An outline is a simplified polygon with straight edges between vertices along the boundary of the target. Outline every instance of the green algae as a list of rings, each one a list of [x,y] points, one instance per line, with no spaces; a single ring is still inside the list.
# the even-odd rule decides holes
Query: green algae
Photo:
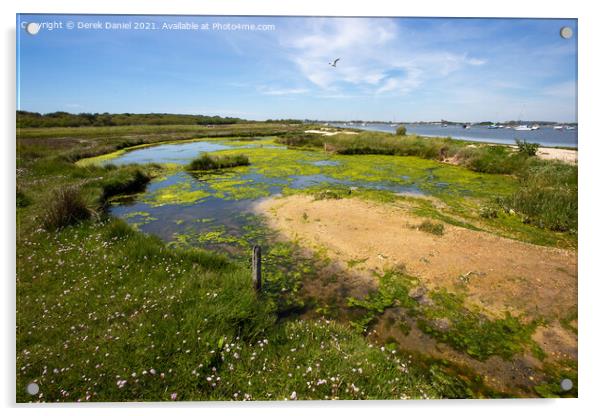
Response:
[[[439,196],[453,198],[467,195],[476,197],[509,195],[516,187],[516,179],[509,176],[477,173],[461,167],[415,157],[409,157],[374,155],[334,155],[326,156],[322,151],[292,150],[262,147],[245,149],[245,153],[249,155],[252,164],[245,172],[262,175],[267,178],[288,179],[292,176],[304,176],[323,175],[336,180],[372,184],[386,183],[402,186],[415,186],[423,192]],[[239,149],[221,150],[215,154],[240,154]],[[323,162],[326,158],[337,165],[315,165],[316,162]]]
[[[153,221],[159,220],[158,218],[152,217],[150,213],[143,211],[134,211],[136,212],[131,212],[123,215],[123,217],[129,220],[128,222],[134,229],[139,230],[140,226],[145,225]]]
[[[211,195],[211,193],[202,189],[192,189],[192,184],[189,182],[183,182],[161,188],[156,191],[149,194],[145,195],[143,201],[151,206],[156,207],[166,205],[193,204]]]
[[[538,319],[528,321],[523,317],[517,317],[506,312],[503,318],[490,319],[483,315],[480,308],[465,306],[464,295],[451,293],[444,289],[425,290],[421,298],[430,300],[426,302],[420,302],[411,294],[413,289],[421,287],[419,278],[408,275],[402,270],[388,270],[379,276],[379,288],[362,298],[348,297],[347,302],[348,306],[364,312],[350,323],[360,332],[366,332],[387,309],[398,307],[404,308],[408,316],[415,320],[421,331],[461,352],[482,361],[492,356],[498,356],[507,360],[529,348],[538,350],[538,346],[532,338],[533,333],[542,322]]]
[[[197,241],[202,244],[208,244],[212,245],[221,244],[240,244],[243,240],[239,237],[232,235],[228,235],[224,227],[220,227],[220,228],[213,231],[202,233],[197,237]]]
[[[92,157],[81,159],[75,162],[75,166],[84,167],[96,165],[101,165],[105,162],[112,160],[126,153],[126,151],[133,149],[131,148],[126,149],[120,149],[113,152]]]

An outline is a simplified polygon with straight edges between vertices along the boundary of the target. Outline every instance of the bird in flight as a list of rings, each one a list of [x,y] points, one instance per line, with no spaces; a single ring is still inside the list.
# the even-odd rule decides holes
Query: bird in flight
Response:
[[[340,58],[336,58],[333,62],[329,62],[329,65],[333,66],[331,67],[336,67],[337,62],[341,59]]]

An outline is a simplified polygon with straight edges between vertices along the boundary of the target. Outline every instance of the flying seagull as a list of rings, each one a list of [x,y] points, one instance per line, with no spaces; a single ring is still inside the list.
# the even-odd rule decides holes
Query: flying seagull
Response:
[[[333,66],[331,67],[336,67],[337,62],[341,59],[340,58],[336,58],[333,62],[329,62],[329,65]]]

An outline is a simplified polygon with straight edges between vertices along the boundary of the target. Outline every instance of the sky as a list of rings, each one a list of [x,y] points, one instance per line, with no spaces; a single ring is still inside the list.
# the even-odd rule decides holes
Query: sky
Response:
[[[577,21],[572,19],[331,18],[311,17],[260,17],[48,15],[17,15],[17,109],[39,112],[179,113],[230,116],[259,120],[282,118],[330,120],[429,121],[441,120],[470,121],[543,120],[563,122],[577,122]],[[560,36],[560,28],[569,26],[574,34],[569,40]],[[26,27],[30,22],[40,24],[36,35],[28,34]],[[181,29],[184,23],[197,24],[198,28]],[[121,24],[120,28],[107,28],[106,24]],[[335,68],[328,64],[340,57]],[[100,28],[82,25],[100,23]]]

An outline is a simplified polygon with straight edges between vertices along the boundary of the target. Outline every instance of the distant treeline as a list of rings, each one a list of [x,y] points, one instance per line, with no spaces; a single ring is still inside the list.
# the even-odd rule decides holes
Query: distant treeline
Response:
[[[264,121],[267,123],[273,123],[292,124],[302,124],[307,122],[308,121],[297,119],[268,119]]]
[[[249,121],[238,118],[214,116],[175,114],[154,113],[146,114],[140,114],[124,113],[120,114],[100,113],[87,113],[73,114],[66,112],[56,112],[43,114],[25,111],[17,111],[16,118],[16,122],[17,128],[38,127],[71,127],[94,126],[113,126],[136,125],[216,125],[240,123]]]

